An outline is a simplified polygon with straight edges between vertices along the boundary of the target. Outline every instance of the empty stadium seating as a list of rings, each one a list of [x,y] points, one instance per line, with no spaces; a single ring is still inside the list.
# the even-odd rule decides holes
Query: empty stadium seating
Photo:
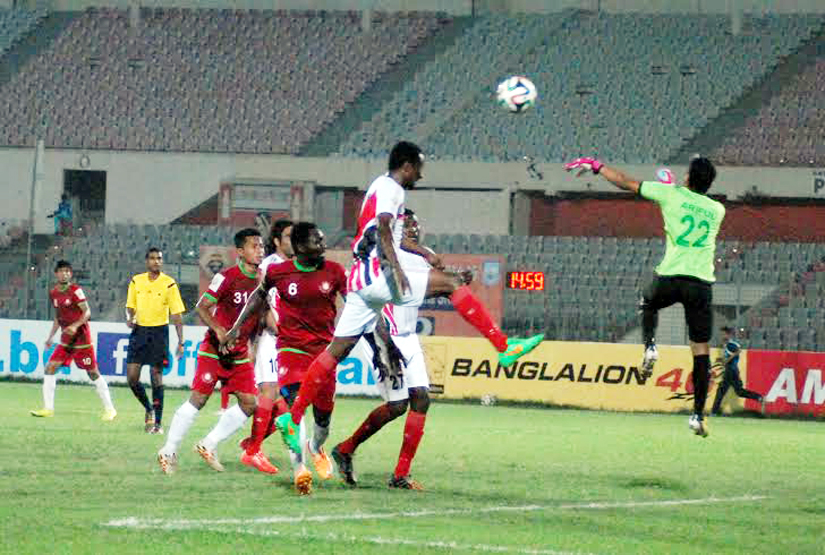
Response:
[[[821,130],[825,127],[825,44],[820,42],[820,57],[815,63],[807,66],[784,86],[782,90],[761,107],[757,115],[748,119],[743,126],[724,138],[723,143],[712,155],[722,163],[733,165],[780,165],[799,166],[814,165],[821,167],[825,162],[825,144]]]
[[[0,9],[0,58],[23,37],[34,29],[38,23],[47,13],[45,9],[30,10],[18,9]]]
[[[46,147],[259,153],[294,153],[392,65],[438,29],[445,20],[436,15],[375,13],[371,31],[361,31],[361,16],[355,12],[329,12],[193,10],[171,9],[144,9],[140,25],[131,28],[127,11],[111,9],[89,9],[29,65],[31,71],[17,73],[0,94],[0,145],[23,145],[33,130],[46,128]]]
[[[744,92],[823,25],[822,16],[791,15],[752,19],[742,35],[731,35],[729,18],[719,15],[592,14],[589,12],[567,13],[517,18],[481,17],[450,50],[434,60],[374,118],[351,136],[340,149],[340,155],[381,156],[394,132],[417,138],[435,157],[495,161],[519,159],[526,155],[539,160],[559,161],[584,152],[595,152],[605,159],[627,163],[660,162]],[[490,94],[498,80],[514,72],[522,72],[536,82],[540,97],[536,109],[514,117],[497,107]]]

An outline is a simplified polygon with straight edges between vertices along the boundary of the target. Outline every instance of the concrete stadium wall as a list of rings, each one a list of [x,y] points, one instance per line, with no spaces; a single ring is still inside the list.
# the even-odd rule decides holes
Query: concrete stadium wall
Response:
[[[376,176],[385,171],[385,160],[294,157],[290,156],[91,151],[48,149],[45,154],[45,170],[43,183],[37,194],[35,224],[37,233],[48,233],[54,226],[45,216],[55,209],[63,189],[63,169],[79,169],[107,171],[106,222],[168,223],[215,194],[222,181],[249,179],[256,180],[294,180],[313,181],[321,187],[364,189]],[[529,178],[524,163],[461,163],[436,160],[426,164],[420,190],[410,194],[410,207],[420,212],[431,232],[509,233],[510,194],[519,190],[549,195],[565,192],[616,192],[613,187],[595,176],[577,179],[563,172],[559,164],[541,164],[537,167],[545,175],[542,181]],[[768,196],[825,199],[825,168],[734,168],[722,167],[713,191],[734,200],[755,191]],[[0,210],[0,218],[26,218],[28,214],[34,149],[0,149],[0,188],[5,194]],[[657,165],[622,166],[629,175],[642,179],[654,178]],[[80,157],[88,154],[89,166],[81,169]],[[685,173],[685,167],[672,167],[678,177]],[[436,193],[430,189],[450,189]]]

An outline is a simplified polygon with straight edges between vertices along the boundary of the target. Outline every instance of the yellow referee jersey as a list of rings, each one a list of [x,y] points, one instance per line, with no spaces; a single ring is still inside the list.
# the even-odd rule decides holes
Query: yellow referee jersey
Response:
[[[135,310],[138,326],[161,326],[169,323],[169,314],[179,314],[185,311],[177,284],[173,278],[161,272],[155,280],[150,280],[148,272],[134,276],[129,284],[126,307]]]

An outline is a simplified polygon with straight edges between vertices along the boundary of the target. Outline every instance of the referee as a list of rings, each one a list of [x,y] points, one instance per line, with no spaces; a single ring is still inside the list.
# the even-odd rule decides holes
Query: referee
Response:
[[[731,386],[739,397],[756,400],[761,403],[761,413],[764,414],[765,410],[765,402],[763,396],[750,390],[745,389],[739,373],[738,363],[741,351],[741,344],[736,340],[734,328],[727,326],[720,329],[723,333],[724,353],[721,361],[724,365],[724,371],[722,380],[718,387],[712,409],[711,413],[715,416],[722,416],[721,405],[727,391]]]
[[[714,265],[716,238],[725,215],[725,206],[706,195],[717,175],[714,166],[707,158],[697,157],[690,162],[684,185],[635,180],[593,158],[580,158],[564,166],[567,171],[577,171],[579,175],[588,171],[601,176],[619,188],[636,194],[658,204],[662,215],[666,240],[665,256],[656,268],[656,275],[643,294],[640,306],[642,314],[642,336],[645,344],[642,371],[645,376],[650,376],[658,356],[654,337],[658,322],[658,311],[677,303],[683,304],[693,360],[694,412],[689,421],[689,428],[702,438],[709,435],[708,425],[704,413],[710,374],[710,341],[712,326],[712,284],[715,280]]]
[[[164,257],[158,248],[150,247],[145,256],[147,272],[135,275],[129,285],[126,305],[127,327],[132,328],[127,357],[127,379],[132,392],[145,409],[145,432],[155,434],[163,434],[162,421],[164,391],[162,380],[164,367],[168,364],[168,326],[170,313],[178,335],[177,358],[183,354],[183,325],[181,315],[185,310],[175,279],[161,272]],[[140,380],[141,367],[149,364],[153,399],[150,405],[144,386]]]

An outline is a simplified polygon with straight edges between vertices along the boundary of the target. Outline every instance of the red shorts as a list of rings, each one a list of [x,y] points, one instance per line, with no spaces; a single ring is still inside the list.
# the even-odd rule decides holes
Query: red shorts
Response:
[[[288,351],[279,351],[277,355],[278,377],[278,382],[279,388],[298,383],[302,383],[306,375],[308,368],[317,355],[299,353]],[[336,388],[336,380],[332,380],[331,383],[324,383],[317,391],[315,399],[312,404],[320,409],[328,412],[332,412],[334,405],[334,400]]]
[[[56,362],[63,366],[69,366],[73,360],[79,369],[89,371],[97,368],[96,357],[92,346],[77,348],[67,347],[63,345],[58,345],[50,356],[49,363]]]
[[[211,395],[217,383],[221,381],[222,389],[230,393],[235,392],[257,395],[257,389],[253,364],[249,361],[234,365],[227,368],[217,359],[205,356],[198,355],[195,374],[190,390],[207,395]]]

